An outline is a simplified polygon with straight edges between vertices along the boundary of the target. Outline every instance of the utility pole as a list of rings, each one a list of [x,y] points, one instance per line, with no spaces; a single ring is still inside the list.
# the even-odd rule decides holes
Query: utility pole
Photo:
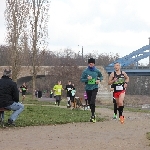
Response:
[[[150,55],[149,57],[149,69],[150,67]],[[149,46],[150,44],[150,37],[148,38],[149,40]],[[149,52],[150,54],[150,50],[149,48]]]
[[[82,47],[82,61],[83,59],[83,45]]]

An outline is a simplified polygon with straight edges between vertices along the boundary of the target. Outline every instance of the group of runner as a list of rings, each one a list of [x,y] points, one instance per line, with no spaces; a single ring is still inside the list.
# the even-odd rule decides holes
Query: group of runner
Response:
[[[85,83],[85,91],[84,96],[86,101],[86,105],[90,107],[91,113],[90,121],[92,122],[96,122],[95,107],[96,96],[98,91],[99,85],[99,83],[103,80],[103,76],[100,70],[95,67],[95,59],[93,58],[89,58],[88,61],[88,66],[82,73],[81,78],[81,82]],[[114,119],[117,119],[117,111],[119,112],[119,116],[118,116],[121,123],[124,123],[124,118],[123,113],[124,103],[123,105],[125,94],[125,93],[129,79],[128,75],[123,71],[121,71],[121,67],[120,63],[116,62],[114,65],[114,72],[111,73],[109,77],[108,84],[109,85],[111,86],[111,91],[113,91],[114,112]],[[60,105],[61,95],[62,90],[65,90],[66,90],[67,100],[67,107],[69,107],[73,106],[76,90],[73,84],[71,84],[71,81],[68,81],[68,83],[64,89],[63,88],[61,84],[61,81],[58,81],[58,85],[57,83],[53,88],[54,92],[56,96],[56,100],[55,105],[57,104],[58,106]]]
[[[86,101],[86,105],[90,107],[91,111],[91,116],[90,121],[92,122],[96,122],[95,107],[96,96],[98,91],[98,88],[99,84],[103,79],[102,72],[101,74],[100,70],[95,67],[95,59],[91,58],[89,59],[88,60],[88,66],[82,73],[81,78],[81,82],[84,82],[85,84],[85,91],[84,96]],[[115,71],[110,74],[109,78],[108,83],[111,87],[111,91],[113,91],[114,114],[113,118],[116,119],[117,119],[117,111],[119,112],[119,116],[118,116],[121,123],[124,123],[124,118],[123,113],[125,92],[129,79],[128,75],[123,71],[121,71],[121,66],[117,61],[114,65],[114,69]],[[53,91],[54,91],[56,100],[55,105],[60,105],[62,90],[64,90],[66,91],[67,103],[67,108],[73,107],[74,105],[74,100],[76,92],[76,90],[73,83],[72,85],[71,81],[70,80],[64,89],[62,86],[61,81],[57,81],[59,82],[55,85],[54,84]],[[25,94],[27,90],[27,87],[24,82],[23,84],[20,88],[20,89],[22,93],[22,102],[23,102],[25,98]]]
[[[127,87],[128,81],[129,83],[129,78],[127,74],[123,71],[121,70],[121,66],[119,62],[116,62],[114,65],[114,69],[115,71],[111,73],[109,77],[108,84],[109,85],[111,86],[111,90],[113,90],[114,111],[114,118],[117,119],[117,110],[119,113],[119,119],[122,124],[124,123],[124,118],[123,113],[124,103],[123,105],[125,95],[125,91]],[[81,77],[81,81],[85,83],[85,88],[87,95],[88,102],[90,106],[91,112],[91,116],[90,121],[92,122],[96,122],[95,107],[95,103],[96,97],[98,90],[98,85],[103,79],[103,77],[100,71],[95,66],[95,59],[91,58],[89,59],[88,60],[88,66],[83,72]]]
[[[95,107],[96,96],[98,91],[98,88],[99,84],[103,79],[102,72],[101,74],[100,70],[95,67],[95,59],[91,58],[89,58],[88,61],[88,66],[82,73],[80,81],[85,83],[85,91],[84,96],[86,101],[86,105],[90,107],[91,112],[91,116],[90,121],[92,122],[96,122]],[[128,75],[123,71],[122,72],[120,63],[116,62],[114,65],[114,72],[111,73],[109,77],[108,84],[109,85],[111,86],[111,91],[113,91],[114,114],[114,119],[117,119],[117,111],[119,112],[119,116],[118,116],[121,123],[124,123],[124,118],[123,114],[124,102],[125,93],[129,79]],[[76,90],[73,83],[72,85],[71,81],[70,80],[64,89],[62,86],[61,81],[57,81],[59,82],[55,85],[54,84],[53,91],[54,91],[56,100],[55,105],[60,105],[62,90],[64,90],[66,91],[67,103],[67,107],[69,108],[74,105],[74,100],[76,92]],[[22,102],[24,99],[27,88],[25,84],[25,82],[20,88],[20,89],[22,92]]]
[[[19,102],[19,93],[17,88],[17,84],[11,80],[11,70],[7,70],[5,69],[2,77],[0,80],[1,90],[0,95],[1,93],[1,99],[0,108],[6,108],[14,111],[8,120],[8,124],[14,124],[15,121],[19,115],[24,109],[24,105],[20,103]],[[90,121],[94,123],[96,122],[95,107],[96,96],[98,91],[99,85],[99,84],[103,79],[102,72],[101,74],[100,70],[95,67],[95,59],[89,57],[88,62],[88,67],[83,71],[80,79],[85,85],[85,89],[86,93],[87,103],[90,107],[91,113]],[[108,84],[111,85],[111,90],[113,90],[113,94],[115,106],[114,113],[114,118],[117,118],[117,110],[119,113],[119,119],[122,124],[124,123],[124,118],[123,114],[124,102],[125,92],[129,81],[129,77],[128,76],[125,72],[121,70],[121,66],[117,61],[114,65],[114,67],[115,71],[112,72],[109,77]],[[76,90],[73,84],[72,85],[70,80],[64,89],[63,88],[61,84],[61,81],[58,81],[58,85],[57,83],[53,88],[55,92],[56,96],[56,103],[59,106],[61,98],[61,94],[62,90],[65,90],[66,90],[67,96],[67,106],[70,107],[71,105],[71,100],[73,104],[73,100],[76,92]],[[24,82],[23,84],[19,89],[22,93],[22,102],[24,101],[26,92],[28,90],[26,85]]]
[[[67,106],[69,109],[72,105],[73,107],[75,95],[76,94],[76,90],[74,86],[75,85],[70,82],[72,81],[68,81],[68,83],[65,88],[65,89],[62,87],[61,82],[62,81],[58,81],[58,84],[54,85],[53,89],[55,94],[55,100],[56,98],[55,105],[58,105],[59,107],[61,99],[62,91],[63,90],[66,90],[67,102]]]

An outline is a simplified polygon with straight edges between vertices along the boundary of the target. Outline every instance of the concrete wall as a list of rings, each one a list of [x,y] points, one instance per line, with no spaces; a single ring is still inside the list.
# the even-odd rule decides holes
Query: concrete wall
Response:
[[[103,76],[103,80],[102,81],[99,85],[99,91],[98,89],[97,99],[101,101],[102,103],[103,99],[105,101],[110,101],[111,103],[112,99],[112,92],[110,92],[110,86],[108,84],[108,77],[109,77],[106,71],[102,66],[100,66],[96,67],[100,70]]]

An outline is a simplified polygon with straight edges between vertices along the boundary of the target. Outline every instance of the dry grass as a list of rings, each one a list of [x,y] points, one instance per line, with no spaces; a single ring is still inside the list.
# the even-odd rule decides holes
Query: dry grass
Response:
[[[150,104],[150,97],[145,95],[126,95],[125,98],[124,103],[125,101],[125,106],[138,107],[143,105],[144,104]],[[97,105],[102,105],[100,104],[105,105],[112,105],[113,101],[112,103],[112,99],[106,99],[100,98],[98,99],[97,100]]]
[[[130,106],[134,106],[134,107],[143,105],[144,104],[150,104],[150,97],[145,95],[126,95],[125,100],[125,105]]]
[[[147,132],[146,135],[146,137],[149,141],[150,139],[150,132]],[[149,145],[150,147],[150,144]]]

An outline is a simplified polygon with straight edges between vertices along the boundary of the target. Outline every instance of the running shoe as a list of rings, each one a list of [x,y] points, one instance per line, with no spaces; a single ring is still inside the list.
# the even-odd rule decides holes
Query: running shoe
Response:
[[[120,121],[122,125],[124,122],[124,116],[120,116]]]
[[[67,104],[67,108],[71,108],[71,105]]]
[[[96,116],[91,116],[90,121],[91,122],[96,123]]]
[[[114,113],[113,119],[117,119],[117,115],[115,114]]]
[[[87,106],[84,106],[84,110],[87,110],[88,109]]]
[[[15,123],[11,120],[9,118],[7,123],[10,127],[10,125],[15,126]]]

